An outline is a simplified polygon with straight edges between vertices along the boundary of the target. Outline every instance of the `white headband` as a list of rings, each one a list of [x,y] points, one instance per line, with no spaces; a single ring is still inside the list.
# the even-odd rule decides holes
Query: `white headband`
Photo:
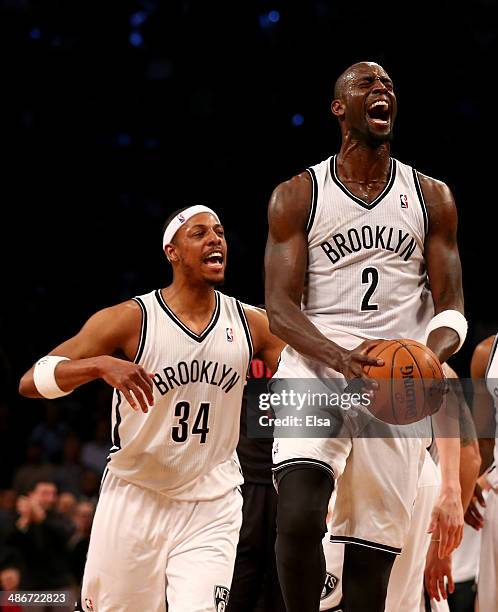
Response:
[[[212,214],[216,219],[218,223],[220,223],[218,215],[213,210],[206,206],[202,205],[194,205],[184,210],[173,218],[164,231],[163,240],[163,251],[167,244],[171,243],[174,236],[180,227],[184,224],[193,216],[203,212]]]

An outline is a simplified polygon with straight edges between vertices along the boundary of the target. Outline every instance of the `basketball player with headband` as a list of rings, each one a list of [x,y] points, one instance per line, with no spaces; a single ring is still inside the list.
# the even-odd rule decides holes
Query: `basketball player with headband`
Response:
[[[227,604],[241,520],[242,497],[239,488],[242,478],[235,451],[238,440],[241,399],[248,367],[254,352],[274,370],[283,343],[270,333],[265,311],[246,305],[214,289],[224,278],[227,250],[223,227],[215,211],[203,206],[192,206],[177,212],[167,221],[163,235],[163,249],[174,270],[172,284],[95,313],[75,336],[59,345],[34,365],[21,379],[20,391],[24,396],[51,398],[64,396],[83,384],[100,378],[114,388],[112,407],[112,443],[93,524],[82,589],[82,604],[84,611],[115,612],[165,612],[165,591],[169,612],[211,612],[224,610]]]

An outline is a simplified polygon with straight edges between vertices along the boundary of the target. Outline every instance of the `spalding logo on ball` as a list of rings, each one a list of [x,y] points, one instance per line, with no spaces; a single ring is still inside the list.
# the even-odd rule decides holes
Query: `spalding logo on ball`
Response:
[[[382,341],[369,352],[369,356],[384,359],[384,366],[365,366],[365,374],[376,380],[379,386],[367,408],[375,417],[389,424],[402,425],[414,423],[436,413],[441,406],[446,387],[442,367],[436,355],[427,347],[419,342],[408,339],[398,339]]]

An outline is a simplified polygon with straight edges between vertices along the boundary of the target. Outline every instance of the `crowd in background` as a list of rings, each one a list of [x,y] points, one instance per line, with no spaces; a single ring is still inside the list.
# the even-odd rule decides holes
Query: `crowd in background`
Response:
[[[62,399],[57,401],[29,400],[25,414],[16,422],[14,411],[4,399],[0,399],[2,422],[14,422],[17,427],[9,429],[0,426],[2,456],[10,446],[13,454],[1,463],[0,496],[0,591],[57,589],[71,590],[77,598],[82,579],[92,522],[99,491],[100,482],[111,443],[109,411],[111,389],[97,386],[93,389],[91,409],[77,392],[71,400]],[[30,418],[41,412],[42,420],[31,422]]]

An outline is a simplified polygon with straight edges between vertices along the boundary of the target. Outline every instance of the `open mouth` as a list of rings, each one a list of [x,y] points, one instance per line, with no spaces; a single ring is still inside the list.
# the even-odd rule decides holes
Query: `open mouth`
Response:
[[[209,268],[217,271],[223,269],[224,257],[221,251],[213,251],[203,259],[203,263],[209,267]]]
[[[388,102],[384,100],[377,100],[367,108],[367,116],[370,122],[378,127],[387,127],[390,123],[390,110]]]

